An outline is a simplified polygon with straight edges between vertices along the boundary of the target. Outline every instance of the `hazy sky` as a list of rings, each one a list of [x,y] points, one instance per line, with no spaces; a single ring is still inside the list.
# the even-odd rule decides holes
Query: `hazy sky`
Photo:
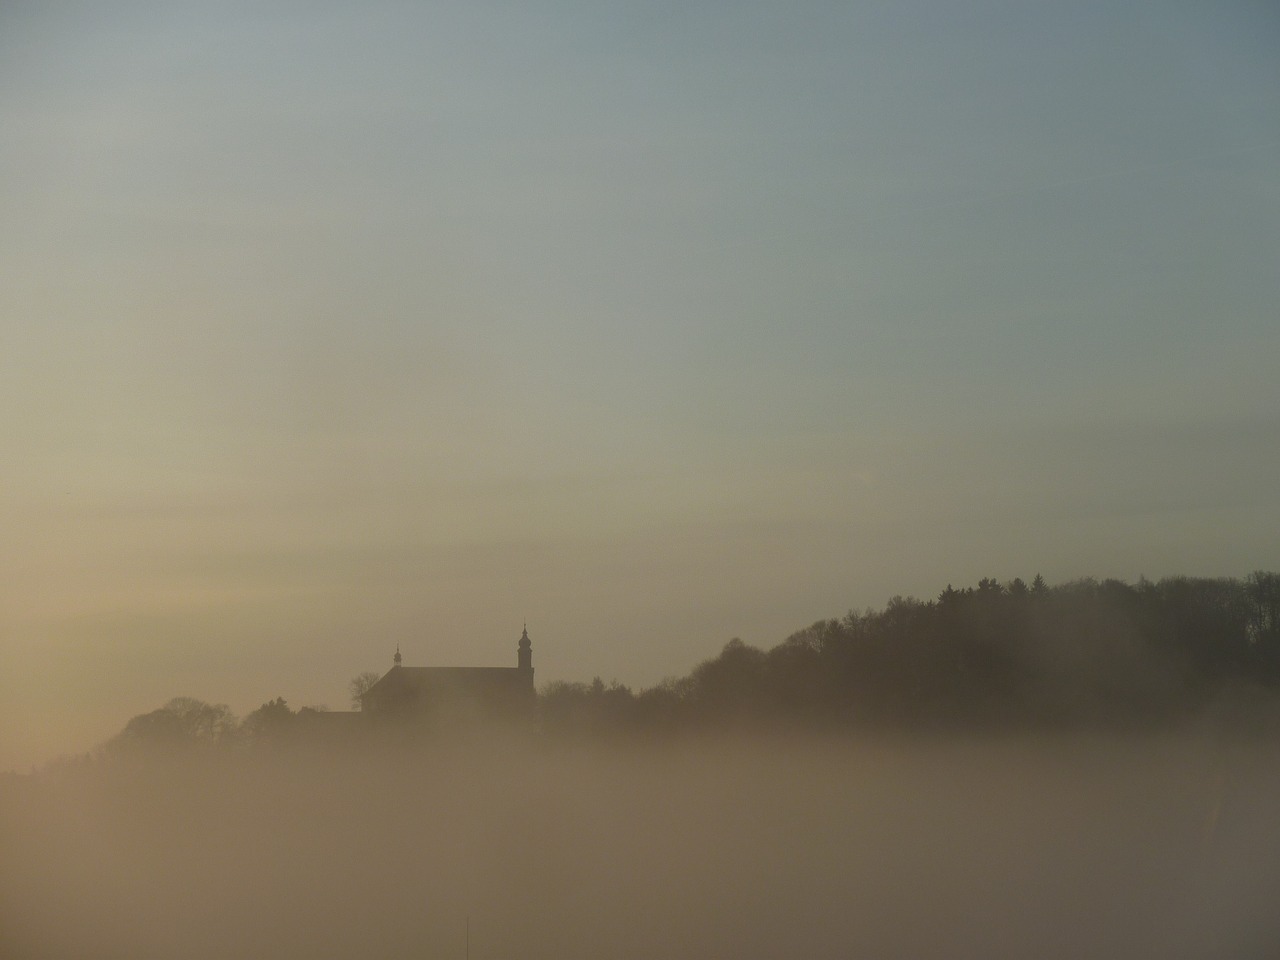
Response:
[[[387,667],[398,642],[409,664],[510,664],[527,619],[539,681],[604,676],[642,687],[687,670],[735,636],[767,646],[816,619],[981,578],[1241,574],[1280,567],[1280,19],[1271,2],[852,3],[51,4],[13,0],[0,18],[0,769],[86,748],[176,694],[249,709],[274,696],[342,708],[354,673]]]

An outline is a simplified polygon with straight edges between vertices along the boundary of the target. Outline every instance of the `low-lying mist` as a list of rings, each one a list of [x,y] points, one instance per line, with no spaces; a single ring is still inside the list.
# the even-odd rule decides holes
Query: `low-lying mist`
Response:
[[[1149,957],[1264,956],[1280,944],[1275,907],[1280,881],[1280,745],[1193,735],[921,737],[704,735],[667,743],[568,742],[477,733],[447,742],[295,747],[167,758],[135,755],[0,780],[0,955],[5,957],[254,958],[472,958]]]

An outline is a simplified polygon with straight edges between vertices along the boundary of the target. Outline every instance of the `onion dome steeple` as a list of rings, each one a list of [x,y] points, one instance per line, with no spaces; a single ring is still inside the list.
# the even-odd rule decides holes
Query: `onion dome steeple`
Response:
[[[393,659],[394,667],[400,667],[402,663],[402,656],[400,650],[398,643]]]
[[[518,642],[518,669],[532,671],[531,652],[531,641],[527,632],[527,623]]]

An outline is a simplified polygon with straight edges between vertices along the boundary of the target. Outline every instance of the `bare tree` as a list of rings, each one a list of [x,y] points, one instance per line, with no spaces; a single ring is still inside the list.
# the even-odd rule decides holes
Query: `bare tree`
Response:
[[[371,671],[364,671],[351,680],[349,686],[352,708],[359,711],[363,708],[363,695],[380,679],[380,675]]]

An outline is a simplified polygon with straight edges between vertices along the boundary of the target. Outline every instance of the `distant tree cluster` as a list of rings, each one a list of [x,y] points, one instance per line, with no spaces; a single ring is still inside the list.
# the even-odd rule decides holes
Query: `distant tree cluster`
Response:
[[[211,704],[191,697],[177,697],[157,709],[132,718],[121,732],[98,749],[103,756],[125,756],[136,753],[186,754],[218,748],[241,748],[271,742],[294,731],[312,715],[323,712],[323,708],[304,707],[295,712],[282,696],[267,702],[241,719],[237,719],[225,704]]]
[[[637,693],[616,683],[555,683],[541,697],[544,720],[550,729],[653,730],[721,723],[791,722],[907,726],[1012,726],[1113,725],[1173,722],[1211,709],[1245,712],[1280,693],[1280,574],[1258,572],[1242,580],[1171,578],[1156,582],[1083,579],[1050,588],[1039,575],[1030,584],[983,579],[974,588],[947,588],[932,602],[895,596],[882,611],[850,612],[844,618],[819,621],[765,651],[733,638],[717,657],[699,664],[689,675]]]

